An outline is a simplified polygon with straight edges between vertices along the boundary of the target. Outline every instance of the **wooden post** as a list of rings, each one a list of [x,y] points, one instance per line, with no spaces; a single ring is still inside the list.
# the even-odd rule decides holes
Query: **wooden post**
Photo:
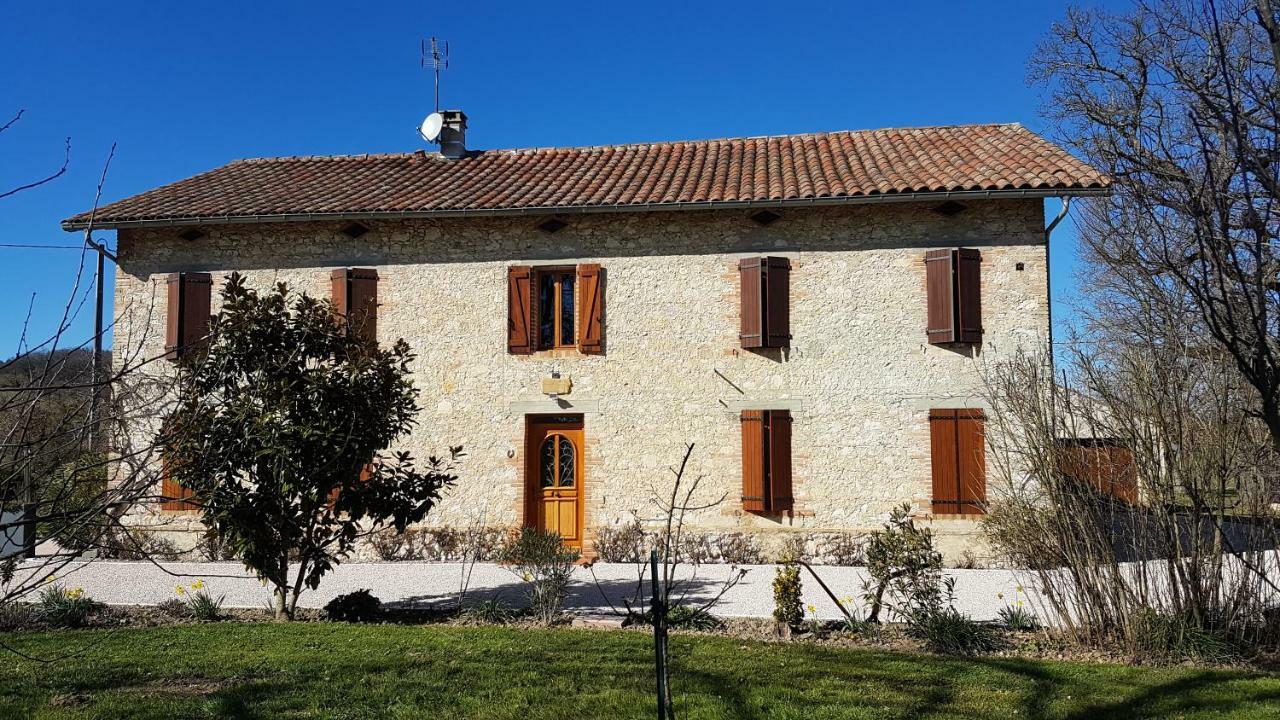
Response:
[[[666,614],[658,577],[658,554],[655,548],[651,553],[651,610],[653,619],[656,677],[657,705],[657,720],[668,720],[674,715],[670,712],[668,682],[666,663]]]

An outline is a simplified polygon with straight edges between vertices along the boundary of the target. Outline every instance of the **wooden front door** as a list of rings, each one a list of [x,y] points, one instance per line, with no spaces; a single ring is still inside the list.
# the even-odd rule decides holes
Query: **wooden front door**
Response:
[[[528,460],[526,467],[526,524],[559,534],[567,547],[580,549],[582,545],[583,519],[583,423],[580,416],[550,416],[529,418],[526,453]]]

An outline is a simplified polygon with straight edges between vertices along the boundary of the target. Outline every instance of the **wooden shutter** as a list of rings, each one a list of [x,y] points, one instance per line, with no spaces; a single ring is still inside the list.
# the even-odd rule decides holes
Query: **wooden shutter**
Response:
[[[197,354],[205,346],[209,328],[212,281],[211,275],[207,273],[172,273],[167,278],[166,359],[177,360]]]
[[[926,251],[927,339],[930,344],[967,343],[981,343],[983,331],[981,320],[981,252],[975,249],[960,248]]]
[[[765,512],[767,507],[765,478],[766,466],[765,421],[765,410],[743,410],[740,417],[742,432],[742,476],[743,484],[742,497],[743,509],[748,512]]]
[[[741,312],[740,339],[742,348],[749,349],[764,347],[765,340],[764,331],[764,301],[763,272],[764,264],[761,258],[745,258],[740,260],[739,265],[741,284]]]
[[[780,348],[788,347],[791,338],[789,326],[789,279],[790,263],[787,258],[769,257],[763,259],[764,269],[764,343],[765,347]]]
[[[964,343],[981,343],[983,331],[981,320],[981,252],[975,249],[961,248],[956,251],[955,269],[957,289],[956,297],[957,308],[956,313],[957,341]]]
[[[768,508],[771,513],[778,513],[789,511],[793,509],[791,454],[791,428],[792,420],[789,410],[768,410],[766,434],[769,449],[768,466],[768,491],[769,499]]]
[[[927,251],[925,256],[927,297],[927,341],[931,344],[941,344],[956,342],[954,290],[954,254],[951,249]]]
[[[932,511],[936,514],[982,514],[985,510],[985,455],[983,411],[970,409],[936,409],[930,411],[930,426],[932,477]]]
[[[958,459],[960,512],[964,514],[984,514],[986,505],[984,416],[982,410],[957,410],[956,428]]]
[[[528,266],[510,266],[508,270],[508,316],[507,323],[508,327],[507,348],[509,354],[531,354],[535,348],[534,337],[534,320],[532,303],[534,294],[532,268]]]
[[[1057,461],[1059,471],[1062,475],[1087,485],[1104,494],[1130,504],[1136,503],[1138,499],[1136,473],[1132,450],[1112,440],[1079,439],[1059,441]]]
[[[332,301],[339,319],[361,338],[373,343],[377,343],[377,291],[378,275],[375,269],[349,268],[341,268],[333,271],[331,275],[332,287]]]
[[[605,299],[604,272],[599,264],[579,264],[577,268],[577,284],[579,315],[578,320],[578,345],[580,353],[603,354],[604,344],[604,303]]]
[[[160,507],[162,511],[189,511],[198,509],[198,505],[190,500],[195,497],[195,492],[183,486],[175,479],[171,477],[171,462],[167,448],[163,444],[160,451],[161,475],[161,500]],[[162,438],[162,443],[166,442]]]

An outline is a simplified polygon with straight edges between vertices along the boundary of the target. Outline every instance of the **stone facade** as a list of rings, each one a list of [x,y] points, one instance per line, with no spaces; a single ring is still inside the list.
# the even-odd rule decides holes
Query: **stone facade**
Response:
[[[351,241],[338,221],[209,225],[199,240],[180,239],[181,228],[121,229],[116,289],[115,358],[159,355],[164,345],[165,273],[177,271],[214,272],[214,313],[220,277],[237,269],[258,287],[282,280],[293,289],[328,297],[330,268],[375,267],[379,274],[378,334],[383,342],[403,336],[418,354],[413,377],[421,391],[419,426],[403,447],[422,457],[461,443],[467,452],[458,483],[428,519],[434,525],[522,523],[525,415],[544,412],[581,413],[586,423],[585,520],[589,552],[592,529],[654,514],[651,495],[670,483],[667,467],[679,461],[686,443],[696,443],[690,470],[704,476],[703,494],[728,499],[688,520],[701,531],[758,533],[767,548],[786,532],[859,531],[878,527],[893,506],[910,501],[922,516],[928,512],[931,489],[928,409],[938,407],[980,407],[981,364],[1018,348],[1043,349],[1050,328],[1042,199],[995,199],[971,202],[967,211],[948,218],[926,203],[902,202],[785,210],[775,224],[760,228],[741,210],[566,215],[567,227],[552,235],[536,229],[537,216],[369,221],[370,232]],[[607,272],[605,353],[588,357],[564,350],[519,357],[506,352],[507,266],[569,263],[599,262]],[[925,250],[956,245],[981,249],[984,343],[970,353],[925,343]],[[795,513],[780,519],[741,511],[741,443],[739,413],[744,407],[792,410]],[[739,258],[768,254],[791,259],[791,346],[787,351],[745,352],[739,345]],[[976,524],[971,520],[933,519],[950,555],[968,545]],[[572,379],[572,389],[559,406],[540,393],[540,381],[555,370]],[[132,521],[181,527],[189,519],[139,507]]]

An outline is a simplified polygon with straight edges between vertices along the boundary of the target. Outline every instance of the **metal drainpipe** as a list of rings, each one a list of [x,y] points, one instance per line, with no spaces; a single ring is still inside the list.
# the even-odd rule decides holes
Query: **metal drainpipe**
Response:
[[[1062,206],[1058,214],[1045,229],[1046,261],[1046,286],[1048,297],[1048,325],[1049,355],[1050,367],[1053,367],[1054,360],[1052,294],[1052,286],[1050,270],[1050,238],[1053,231],[1065,217],[1069,211],[1072,197],[1068,195],[1063,197]]]

